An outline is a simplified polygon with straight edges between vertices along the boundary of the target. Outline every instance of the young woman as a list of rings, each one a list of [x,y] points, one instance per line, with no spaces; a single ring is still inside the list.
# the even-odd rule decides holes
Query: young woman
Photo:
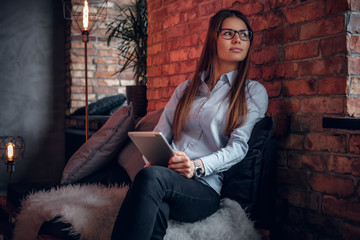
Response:
[[[222,173],[244,158],[248,149],[247,143],[255,123],[266,114],[268,103],[268,97],[265,89],[260,83],[246,79],[250,61],[249,57],[252,41],[252,31],[245,16],[240,12],[233,10],[221,10],[211,18],[204,48],[193,79],[184,82],[177,87],[167,105],[154,131],[161,131],[176,153],[169,161],[168,167],[150,166],[143,169],[138,173],[121,207],[113,230],[112,239],[133,240],[163,239],[169,218],[184,222],[194,222],[207,217],[215,212],[219,206],[222,183]]]

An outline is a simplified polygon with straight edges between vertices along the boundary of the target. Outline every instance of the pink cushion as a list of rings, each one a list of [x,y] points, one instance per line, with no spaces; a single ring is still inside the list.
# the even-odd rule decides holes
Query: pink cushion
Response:
[[[63,172],[61,183],[73,183],[93,173],[112,160],[127,143],[129,139],[127,132],[134,129],[135,122],[132,105],[121,108],[114,113],[98,131],[89,138],[87,142],[80,147],[72,156],[69,160]]]
[[[142,155],[132,141],[129,141],[122,151],[118,154],[117,158],[119,165],[125,169],[129,176],[132,182],[138,171],[144,167],[144,160],[142,159]],[[135,131],[152,131],[156,125],[164,109],[160,109],[149,113],[143,118],[139,122],[135,127]]]

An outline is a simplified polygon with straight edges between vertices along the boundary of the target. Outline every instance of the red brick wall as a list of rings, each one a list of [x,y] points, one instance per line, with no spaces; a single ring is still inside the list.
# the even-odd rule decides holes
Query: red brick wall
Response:
[[[360,39],[360,5],[359,0],[203,0],[148,0],[149,33],[148,52],[148,110],[158,109],[165,105],[176,86],[181,82],[192,77],[204,40],[209,18],[221,8],[232,8],[240,10],[247,15],[254,29],[254,46],[250,78],[260,81],[267,88],[270,99],[268,114],[275,118],[275,135],[278,140],[278,155],[277,159],[278,187],[277,225],[283,239],[358,239],[360,235],[360,190],[359,186],[360,174],[360,131],[353,131],[322,128],[322,118],[326,116],[338,117],[351,116],[360,117]]]
[[[106,9],[107,17],[104,21],[98,23],[98,26],[91,30],[88,45],[88,57],[87,61],[88,65],[88,98],[90,103],[105,97],[121,93],[125,93],[125,86],[134,83],[133,78],[134,73],[130,69],[120,74],[114,74],[121,68],[122,62],[114,44],[107,46],[106,24],[111,22],[119,14],[115,2],[121,5],[130,3],[130,0],[114,0],[108,2]],[[81,31],[74,21],[72,23],[68,22],[67,40],[66,47],[66,93],[67,105],[66,114],[71,113],[78,108],[85,106],[85,69],[84,44],[82,40]],[[79,25],[82,26],[81,19]]]

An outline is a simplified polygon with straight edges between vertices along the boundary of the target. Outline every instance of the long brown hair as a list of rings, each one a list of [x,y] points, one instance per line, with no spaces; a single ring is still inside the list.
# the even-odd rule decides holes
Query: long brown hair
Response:
[[[244,21],[249,31],[251,31],[251,28],[246,17],[241,12],[234,10],[224,9],[216,13],[210,20],[207,35],[200,59],[193,77],[188,87],[184,91],[176,107],[173,122],[173,134],[175,140],[179,138],[182,129],[183,123],[187,121],[192,104],[197,95],[199,87],[202,81],[200,76],[205,73],[206,78],[214,79],[214,68],[217,55],[217,45],[218,31],[221,27],[224,20],[230,17],[236,17]],[[248,72],[250,61],[250,56],[249,56],[252,44],[252,37],[250,40],[250,46],[246,58],[238,64],[238,74],[234,80],[230,89],[227,95],[229,99],[229,106],[225,131],[224,130],[224,135],[230,135],[233,130],[243,124],[247,115],[247,108],[245,91],[246,83],[246,79]]]

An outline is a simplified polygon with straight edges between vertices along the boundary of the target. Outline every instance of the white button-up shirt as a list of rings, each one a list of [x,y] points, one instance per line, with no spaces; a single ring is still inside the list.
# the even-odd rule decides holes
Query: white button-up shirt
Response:
[[[248,112],[247,117],[243,125],[237,128],[229,135],[225,136],[224,131],[226,127],[227,114],[229,105],[227,95],[236,76],[237,71],[233,71],[226,74],[222,75],[211,92],[204,81],[204,79],[199,89],[199,93],[193,104],[189,115],[189,119],[184,126],[179,139],[174,142],[173,137],[172,124],[176,105],[184,90],[189,84],[190,80],[181,83],[175,90],[164,110],[154,131],[162,133],[174,150],[185,152],[190,159],[201,159],[204,165],[205,175],[197,180],[207,184],[220,194],[223,176],[222,172],[228,170],[230,167],[239,162],[246,156],[248,149],[248,141],[254,126],[257,121],[264,117],[268,106],[268,96],[265,88],[258,81],[247,80],[246,97]]]

